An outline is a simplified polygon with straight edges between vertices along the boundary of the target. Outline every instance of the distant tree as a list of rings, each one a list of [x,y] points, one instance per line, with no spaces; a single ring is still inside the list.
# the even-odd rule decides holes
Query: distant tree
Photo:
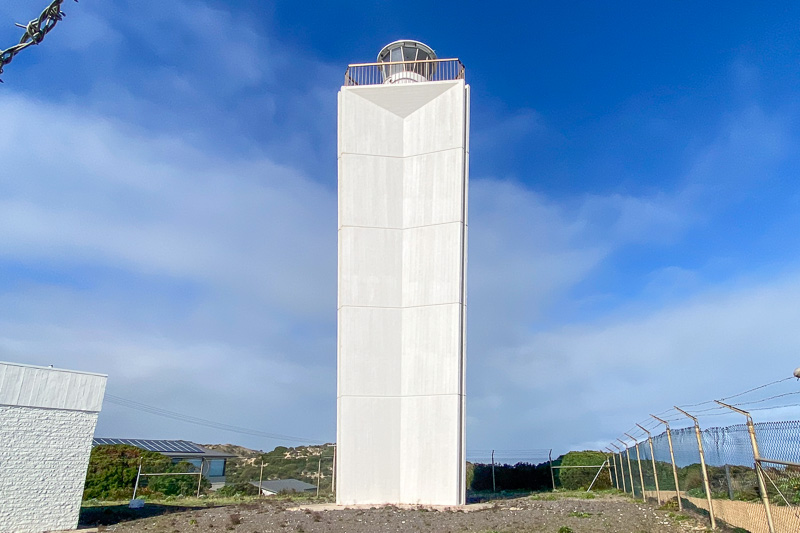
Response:
[[[546,489],[550,487],[549,467],[547,463],[542,463],[537,465],[521,462],[512,466],[507,464],[495,465],[495,485],[497,490],[528,490],[533,491]],[[474,464],[471,469],[472,475],[471,483],[467,486],[473,491],[491,491],[493,487],[492,474],[492,466],[488,464]],[[468,465],[468,477],[470,471]]]
[[[475,465],[470,462],[466,462],[466,487],[468,488],[472,487],[474,479],[475,473]]]
[[[593,488],[600,489],[612,488],[607,473],[597,476],[598,468],[562,468],[556,470],[556,476],[562,488],[570,490],[588,489],[595,477],[597,477]],[[559,458],[560,466],[594,466],[603,464],[606,459],[606,454],[599,451],[572,451]]]

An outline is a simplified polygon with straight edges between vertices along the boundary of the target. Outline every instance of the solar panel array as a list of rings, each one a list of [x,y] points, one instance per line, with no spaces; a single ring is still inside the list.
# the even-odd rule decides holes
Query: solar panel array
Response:
[[[114,445],[116,444],[129,445],[150,451],[165,453],[188,453],[199,454],[208,452],[191,442],[180,440],[159,440],[137,439],[93,438],[93,445]]]

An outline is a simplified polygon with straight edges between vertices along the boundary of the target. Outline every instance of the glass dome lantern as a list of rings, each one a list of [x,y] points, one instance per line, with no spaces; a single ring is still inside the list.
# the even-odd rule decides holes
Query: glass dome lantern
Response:
[[[379,53],[377,59],[378,63],[391,63],[381,67],[383,82],[389,84],[422,82],[431,80],[436,70],[436,61],[437,57],[433,49],[421,42],[412,40],[399,40],[386,45]]]

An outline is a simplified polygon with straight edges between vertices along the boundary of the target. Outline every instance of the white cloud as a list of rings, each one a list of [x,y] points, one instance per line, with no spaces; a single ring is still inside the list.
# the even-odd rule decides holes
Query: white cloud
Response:
[[[579,448],[596,439],[612,439],[648,415],[678,405],[720,398],[790,375],[800,360],[800,332],[795,326],[800,318],[796,302],[800,295],[800,274],[768,283],[723,287],[700,294],[689,300],[660,310],[606,318],[595,322],[562,327],[530,335],[527,341],[511,349],[492,353],[493,378],[502,385],[506,407],[515,409],[518,425],[508,431],[519,439],[545,431],[557,432],[559,438]],[[772,419],[768,413],[756,415],[756,420]],[[794,408],[790,416],[798,416],[800,409]],[[717,425],[719,420],[710,420],[706,424]],[[486,411],[483,405],[476,405],[477,410]],[[745,400],[763,397],[755,394]]]
[[[336,245],[333,146],[336,83],[341,71],[274,41],[261,23],[204,4],[148,2],[75,5],[41,61],[63,62],[68,54],[77,72],[92,72],[85,93],[57,97],[61,104],[13,94],[7,86],[0,101],[0,271],[8,274],[0,283],[0,358],[109,372],[111,393],[238,425],[303,436],[331,438],[334,430]],[[715,260],[711,251],[691,266],[677,257],[642,270],[623,296],[591,281],[627,250],[667,249],[770,180],[769,169],[791,153],[790,119],[753,106],[733,114],[710,145],[700,147],[675,191],[656,190],[648,194],[598,193],[556,199],[509,180],[474,179],[471,185],[468,382],[470,446],[520,448],[600,442],[632,425],[631,415],[740,390],[790,371],[798,343],[796,302],[800,278],[724,280],[709,288],[703,265]],[[107,405],[100,427],[106,434],[216,440],[209,433]],[[565,140],[546,127],[536,110],[500,112],[492,131],[473,131],[473,146],[483,142],[485,158],[495,138],[513,145],[520,137]],[[603,316],[584,316],[581,307],[608,298]]]
[[[275,410],[296,394],[307,393],[307,398],[327,398],[334,392],[335,380],[322,378],[322,367],[332,374],[335,362],[335,192],[263,157],[224,159],[200,151],[176,138],[158,137],[73,108],[13,97],[0,101],[0,149],[7,155],[0,181],[0,262],[13,276],[0,285],[0,299],[5,310],[0,326],[0,349],[5,359],[109,372],[111,392],[121,389],[146,397],[158,390],[193,393],[206,400],[185,405],[190,413],[199,409],[229,419],[218,405],[231,405],[235,398],[268,402]],[[331,420],[325,420],[317,434],[332,432]],[[172,384],[176,372],[185,378]],[[28,124],[47,125],[34,131]]]

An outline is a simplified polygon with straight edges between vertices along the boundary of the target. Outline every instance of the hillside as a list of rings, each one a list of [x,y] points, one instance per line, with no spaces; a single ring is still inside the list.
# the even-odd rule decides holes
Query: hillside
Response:
[[[293,478],[316,485],[319,471],[320,491],[330,491],[333,471],[333,448],[327,444],[315,446],[303,446],[291,448],[280,446],[269,452],[254,450],[240,446],[229,444],[201,444],[206,448],[236,455],[238,457],[228,460],[226,473],[227,483],[247,483],[251,481],[258,481],[263,463],[263,480]]]

